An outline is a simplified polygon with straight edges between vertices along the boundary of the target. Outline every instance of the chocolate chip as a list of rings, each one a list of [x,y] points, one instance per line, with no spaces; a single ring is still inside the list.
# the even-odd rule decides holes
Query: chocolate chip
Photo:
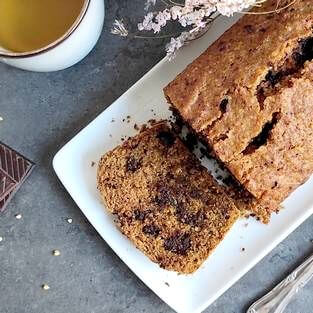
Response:
[[[171,147],[174,143],[176,138],[175,137],[170,131],[161,131],[157,136],[157,137],[161,142],[164,145],[168,147]]]
[[[266,123],[263,127],[261,131],[249,144],[241,154],[245,155],[251,154],[260,147],[266,144],[268,140],[270,137],[272,130],[273,130],[280,119],[280,114],[279,112],[275,112],[272,116],[272,120]]]
[[[175,213],[179,221],[180,221],[193,227],[198,226],[198,227],[202,225],[205,217],[204,213],[201,211],[196,212],[198,213],[190,213],[189,210],[184,207],[185,206],[180,205],[176,210],[176,212]]]
[[[198,142],[196,135],[192,133],[188,133],[186,136],[185,143],[187,147],[190,151],[193,151]]]
[[[152,237],[157,237],[159,235],[160,231],[159,227],[158,227],[153,224],[149,225],[145,225],[142,230],[144,234],[154,236]]]
[[[164,248],[167,250],[180,255],[186,255],[188,251],[191,247],[191,239],[189,234],[187,233],[177,233],[172,236],[164,240]]]
[[[293,57],[295,61],[298,66],[302,66],[305,62],[313,59],[313,37],[309,37],[309,38],[304,39],[299,42],[299,47],[298,51],[293,54]]]
[[[135,210],[134,212],[134,216],[135,220],[144,221],[147,215],[151,212],[150,210],[144,211],[139,210]]]
[[[177,200],[175,198],[167,188],[168,187],[160,187],[156,196],[154,200],[158,206],[163,207],[161,206],[170,205],[174,206],[177,204]]]
[[[222,113],[226,113],[227,112],[228,100],[229,99],[223,99],[220,104],[220,109]]]
[[[126,170],[129,171],[134,172],[139,169],[140,169],[141,165],[141,161],[136,159],[132,156],[131,156],[127,159],[126,164]]]
[[[297,66],[301,66],[303,63],[303,57],[301,53],[297,52],[295,52],[295,54],[294,52],[292,56],[293,58],[293,59]]]
[[[272,189],[276,188],[278,186],[278,182],[276,181],[275,181],[272,187]]]
[[[272,71],[270,70],[265,77],[265,80],[269,82],[272,87],[273,87],[279,83],[283,76],[283,73],[281,71],[277,72]]]

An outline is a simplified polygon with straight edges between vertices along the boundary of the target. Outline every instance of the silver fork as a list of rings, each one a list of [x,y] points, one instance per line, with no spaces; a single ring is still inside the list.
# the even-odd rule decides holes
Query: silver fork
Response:
[[[282,313],[290,302],[293,296],[302,288],[308,283],[313,276],[313,254],[303,263],[297,268],[272,290],[264,296],[251,305],[247,312],[248,313]]]

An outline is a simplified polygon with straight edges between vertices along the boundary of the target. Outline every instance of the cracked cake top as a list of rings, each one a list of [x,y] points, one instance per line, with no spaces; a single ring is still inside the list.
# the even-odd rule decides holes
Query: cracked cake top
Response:
[[[168,101],[190,127],[212,148],[216,157],[225,164],[239,182],[263,205],[271,210],[276,210],[281,202],[293,190],[307,179],[313,170],[312,152],[309,142],[313,140],[312,133],[313,110],[312,105],[313,85],[312,76],[313,42],[313,9],[311,0],[300,0],[284,10],[267,14],[250,14],[243,17],[179,75],[164,90]],[[259,8],[254,9],[255,13],[262,11],[275,11],[277,0],[269,0]]]

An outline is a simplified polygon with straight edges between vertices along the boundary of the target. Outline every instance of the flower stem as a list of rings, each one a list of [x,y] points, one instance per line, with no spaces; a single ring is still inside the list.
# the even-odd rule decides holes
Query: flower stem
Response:
[[[284,6],[279,8],[278,6],[280,1],[279,0],[276,9],[271,11],[257,12],[249,11],[237,12],[243,14],[258,15],[267,14],[278,13],[286,9],[294,4],[297,0],[292,0],[291,2]]]

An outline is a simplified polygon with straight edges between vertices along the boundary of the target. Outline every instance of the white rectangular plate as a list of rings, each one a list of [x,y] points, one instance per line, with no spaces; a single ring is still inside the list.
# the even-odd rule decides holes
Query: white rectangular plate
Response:
[[[58,152],[53,161],[54,168],[59,178],[82,211],[102,237],[138,277],[162,299],[178,313],[200,313],[224,292],[268,253],[289,234],[313,213],[313,182],[312,178],[289,197],[284,204],[285,209],[278,215],[274,215],[270,224],[266,226],[251,219],[238,221],[221,244],[197,272],[188,276],[181,275],[161,269],[147,258],[130,243],[118,230],[114,224],[111,216],[105,212],[96,188],[96,174],[97,166],[91,166],[92,162],[97,162],[103,154],[121,143],[121,136],[130,136],[135,134],[134,123],[140,124],[145,123],[152,118],[156,119],[167,118],[170,114],[161,89],[169,82],[226,30],[237,18],[231,19],[219,19],[205,36],[183,49],[173,62],[163,60],[76,136]],[[127,124],[127,116],[131,117]],[[243,246],[245,251],[240,251]]]

